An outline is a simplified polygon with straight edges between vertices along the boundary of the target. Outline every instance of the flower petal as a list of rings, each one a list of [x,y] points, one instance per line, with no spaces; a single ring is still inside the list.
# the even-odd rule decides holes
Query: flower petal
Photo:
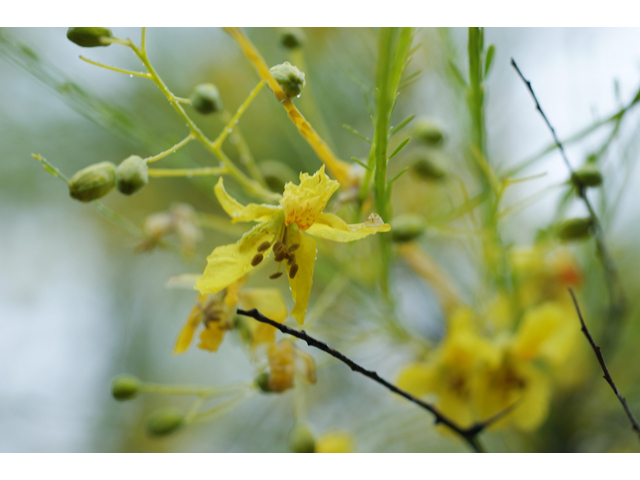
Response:
[[[397,383],[398,387],[418,397],[422,397],[427,394],[433,391],[433,385],[436,373],[433,367],[422,363],[416,363],[406,366],[401,372],[398,378]]]
[[[307,230],[315,221],[325,207],[329,199],[340,186],[338,182],[329,178],[324,172],[324,165],[312,176],[306,173],[300,173],[300,184],[296,185],[290,182],[285,185],[285,189],[280,203],[285,212],[285,219],[287,226],[295,222],[301,230]]]
[[[185,352],[190,346],[195,331],[202,321],[202,316],[201,303],[206,296],[200,295],[198,303],[194,307],[191,312],[177,339],[173,354],[180,354]]]
[[[260,222],[264,222],[268,220],[282,208],[272,205],[251,203],[245,206],[241,204],[227,193],[224,188],[222,176],[214,188],[216,196],[224,210],[232,218],[232,223],[253,221]]]
[[[280,323],[286,319],[288,315],[288,309],[279,289],[244,289],[239,294],[239,301],[245,310],[257,309],[265,316]],[[275,340],[276,329],[270,325],[262,323],[252,319],[248,319],[251,336],[251,346],[254,348],[263,343],[273,343]]]
[[[315,222],[307,231],[310,235],[339,242],[349,242],[361,239],[369,235],[379,232],[388,232],[391,228],[390,224],[373,225],[365,223],[355,224],[348,224],[338,216],[328,213],[322,213],[317,218]]]
[[[196,283],[195,288],[202,293],[215,293],[225,288],[245,275],[253,268],[251,263],[257,252],[258,245],[266,241],[272,243],[274,238],[279,233],[284,220],[284,216],[280,213],[267,222],[258,225],[244,235],[237,243],[218,247],[214,249],[207,259],[208,263],[203,275]],[[261,252],[265,258],[270,252],[270,247]]]
[[[218,321],[215,323],[210,323],[209,326],[202,331],[199,337],[200,339],[200,344],[197,346],[201,349],[206,350],[213,352],[216,352],[223,340],[226,329],[222,328]]]
[[[288,228],[288,245],[299,244],[300,246],[295,252],[295,264],[298,268],[293,280],[289,275],[289,283],[295,305],[290,315],[300,324],[303,324],[306,314],[310,294],[313,281],[313,274],[316,256],[317,252],[316,247],[316,243],[313,239],[296,228]],[[293,265],[287,267],[287,271],[290,275],[291,269]]]

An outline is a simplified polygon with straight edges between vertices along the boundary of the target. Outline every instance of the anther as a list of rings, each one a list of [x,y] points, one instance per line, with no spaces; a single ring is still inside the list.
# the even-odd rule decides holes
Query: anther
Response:
[[[275,260],[276,262],[280,262],[285,259],[286,255],[285,252],[281,251],[282,252],[277,252],[275,255]]]
[[[285,247],[282,241],[278,240],[279,241],[276,241],[273,247],[273,251],[277,254],[283,251],[284,251]]]
[[[270,247],[270,242],[266,241],[265,241],[258,246],[258,252],[262,252],[266,250]]]
[[[298,270],[298,264],[293,264],[290,269],[289,273],[289,277],[292,279],[294,278]]]
[[[270,279],[276,279],[282,276],[283,272],[278,272],[269,276]]]
[[[288,248],[288,252],[291,253],[298,249],[300,246],[300,244],[293,244]]]
[[[251,262],[251,265],[255,267],[256,266],[260,263],[263,259],[264,258],[262,254],[258,253],[253,258]]]
[[[295,261],[295,257],[294,256],[290,256],[288,259],[287,263],[288,265],[292,265]]]

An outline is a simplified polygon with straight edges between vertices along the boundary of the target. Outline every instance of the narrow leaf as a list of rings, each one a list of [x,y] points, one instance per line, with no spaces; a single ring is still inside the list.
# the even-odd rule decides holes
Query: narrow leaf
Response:
[[[371,171],[371,170],[368,165],[365,164],[355,157],[351,157],[351,160],[358,164],[366,169],[366,170]]]
[[[347,124],[343,124],[343,128],[356,136],[361,139],[370,144],[373,142],[369,139],[369,138],[362,134],[352,127]]]
[[[453,76],[458,83],[461,87],[467,87],[467,83],[464,79],[461,73],[454,63],[450,60],[448,63],[450,70]]]
[[[407,137],[393,152],[389,157],[388,160],[390,160],[399,153],[407,145],[410,140],[410,137]]]
[[[415,118],[415,115],[411,115],[398,124],[398,125],[391,130],[390,135],[391,136],[395,135],[397,133],[408,124]]]
[[[486,55],[484,73],[484,77],[486,78],[491,68],[495,53],[495,47],[494,45],[490,45],[487,51]]]

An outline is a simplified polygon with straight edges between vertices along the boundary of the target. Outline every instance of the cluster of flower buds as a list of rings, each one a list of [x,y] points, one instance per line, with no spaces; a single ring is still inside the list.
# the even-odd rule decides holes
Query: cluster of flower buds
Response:
[[[112,162],[102,162],[91,165],[75,173],[71,178],[68,185],[71,198],[87,203],[106,196],[115,186],[121,194],[131,195],[137,192],[149,182],[147,163],[140,156],[132,155],[120,163],[117,167]]]
[[[444,144],[445,137],[441,129],[432,122],[426,119],[418,119],[413,128],[411,138],[415,140],[420,147],[414,152],[410,161],[412,173],[418,178],[429,181],[439,181],[445,178],[447,174],[447,170],[437,161],[437,157],[433,150],[440,147]]]
[[[285,339],[270,345],[267,352],[269,367],[269,372],[263,372],[256,377],[255,382],[261,391],[267,393],[279,393],[293,388],[296,373],[298,373],[310,383],[315,384],[317,379],[315,362],[312,356],[298,348],[290,341]]]
[[[162,239],[171,234],[177,234],[180,241],[181,247],[185,255],[191,255],[195,253],[197,242],[202,238],[202,233],[197,223],[197,217],[195,212],[190,205],[181,203],[172,205],[169,211],[156,213],[147,217],[143,225],[143,231],[145,238],[141,244],[137,247],[136,252],[142,252],[149,251],[155,248]]]
[[[83,47],[96,47],[107,46],[111,44],[110,39],[113,38],[111,30],[103,27],[70,27],[67,32],[67,38],[72,42]]]
[[[306,83],[305,80],[305,74],[296,67],[287,62],[271,67],[270,71],[273,76],[289,99],[299,96]]]
[[[222,111],[223,106],[220,94],[216,86],[211,83],[203,83],[205,84],[200,84],[195,87],[190,97],[191,106],[198,112],[204,115],[206,115]]]

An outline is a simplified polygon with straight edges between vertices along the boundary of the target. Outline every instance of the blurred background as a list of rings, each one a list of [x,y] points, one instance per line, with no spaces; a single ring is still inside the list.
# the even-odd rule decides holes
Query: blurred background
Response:
[[[95,67],[79,60],[79,55],[126,69],[143,70],[131,52],[120,45],[86,50],[66,40],[65,29],[0,29],[0,451],[9,452],[144,451],[284,451],[292,424],[293,394],[255,397],[224,417],[163,440],[146,438],[143,426],[146,415],[157,406],[189,406],[180,398],[148,395],[120,404],[110,396],[110,379],[123,371],[156,383],[223,385],[252,379],[255,371],[238,338],[230,335],[215,355],[195,348],[180,357],[172,354],[175,339],[195,300],[195,292],[164,287],[171,275],[201,272],[212,248],[236,240],[238,229],[206,230],[196,255],[187,258],[163,248],[144,254],[133,253],[138,241],[89,205],[70,200],[66,186],[45,172],[31,154],[39,152],[68,176],[94,162],[119,162],[133,153],[145,157],[166,149],[183,138],[187,131],[153,83]],[[494,64],[485,84],[487,152],[496,171],[505,172],[548,147],[552,140],[526,89],[508,62],[513,56],[528,77],[559,136],[564,139],[619,111],[634,98],[640,86],[640,29],[486,29],[485,44],[495,44]],[[306,73],[307,86],[296,104],[340,158],[367,158],[369,145],[342,127],[346,123],[371,138],[370,104],[377,59],[376,29],[306,29],[301,69]],[[319,384],[306,389],[306,417],[317,433],[340,429],[352,433],[358,451],[466,451],[458,439],[435,432],[430,416],[317,352],[312,352],[318,364]],[[609,356],[612,373],[633,411],[640,414],[637,295],[640,290],[637,199],[640,111],[630,108],[599,164],[605,178],[603,190],[590,194],[598,208],[606,208],[602,223],[630,303],[619,348]],[[356,286],[345,288],[344,271],[351,251],[320,243],[312,304],[320,320],[309,331],[324,340],[338,342],[346,354],[393,380],[413,352],[401,339],[373,335],[356,340],[372,326],[366,319],[388,315],[367,289],[366,271]],[[410,115],[429,118],[445,132],[446,144],[438,155],[454,169],[463,167],[460,151],[469,134],[464,91],[456,87],[449,65],[452,61],[466,75],[467,29],[420,29],[411,70],[421,73],[401,91],[392,124]],[[234,42],[220,29],[147,29],[147,48],[152,64],[175,94],[186,98],[197,83],[212,82],[218,86],[226,109],[233,113],[260,79]],[[554,397],[552,412],[568,408],[581,414],[564,433],[553,415],[536,433],[488,432],[486,442],[491,451],[640,451],[640,447],[609,388],[602,380],[581,400],[579,391]],[[508,191],[504,206],[521,205],[503,224],[503,237],[507,244],[527,245],[554,220],[568,173],[556,151],[518,173],[522,176],[547,173]],[[241,119],[240,126],[258,163],[277,160],[297,172],[315,172],[321,164],[266,87]],[[110,195],[104,203],[139,226],[150,213],[165,211],[175,202],[189,203],[199,212],[224,215],[213,194],[214,178],[154,180],[134,198]],[[442,312],[433,291],[400,261],[393,265],[394,292],[406,329],[418,338],[437,340],[442,334]],[[467,266],[452,236],[430,229],[421,242],[466,298],[472,298],[482,277]],[[605,292],[592,244],[574,247],[586,276],[594,278],[585,307],[595,331]],[[269,65],[292,61],[291,52],[281,46],[279,29],[246,29]],[[566,149],[576,167],[606,141],[615,125],[608,123]],[[165,168],[219,163],[196,142],[158,164]],[[212,139],[224,125],[218,116],[193,117]],[[443,187],[429,186],[413,202],[433,202],[435,214]],[[140,29],[115,29],[114,35],[139,41]],[[411,154],[411,143],[390,170],[397,174]],[[397,212],[431,208],[404,200]],[[375,239],[365,240],[361,255],[374,254]],[[574,201],[567,212],[582,215],[583,206]],[[587,355],[588,367],[597,379],[596,360]],[[248,200],[230,181],[230,190],[243,201]],[[238,153],[228,143],[226,149],[234,160]],[[417,187],[407,177],[404,190]]]

